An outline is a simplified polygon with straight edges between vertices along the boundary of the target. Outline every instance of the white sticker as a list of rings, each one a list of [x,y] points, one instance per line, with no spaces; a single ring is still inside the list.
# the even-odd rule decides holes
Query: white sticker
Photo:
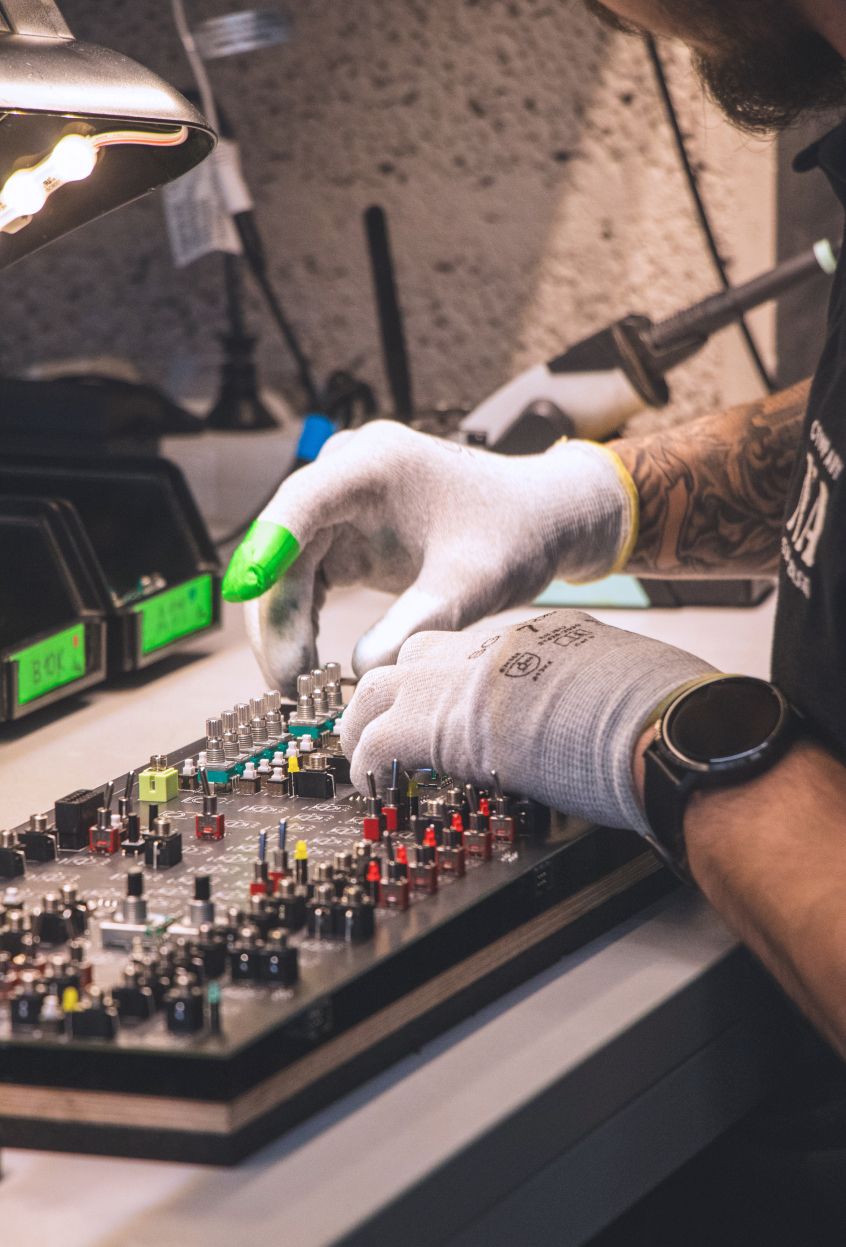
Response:
[[[206,20],[195,30],[195,39],[204,61],[252,51],[286,42],[290,36],[290,22],[282,13],[269,10],[251,10],[246,12],[233,13]]]
[[[169,239],[174,262],[177,267],[185,267],[205,255],[216,252],[240,254],[242,250],[239,237],[225,204],[213,159],[209,159],[164,188],[164,206]]]
[[[242,170],[239,145],[231,139],[220,139],[210,159],[215,169],[221,194],[229,213],[233,215],[253,210],[254,203]]]

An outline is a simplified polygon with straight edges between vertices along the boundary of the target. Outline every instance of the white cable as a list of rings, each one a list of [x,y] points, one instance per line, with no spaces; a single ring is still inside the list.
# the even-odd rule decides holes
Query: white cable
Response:
[[[183,0],[171,0],[171,7],[175,26],[191,68],[201,98],[202,110],[210,126],[217,134],[220,130],[217,109],[213,91],[206,69],[188,22]]]

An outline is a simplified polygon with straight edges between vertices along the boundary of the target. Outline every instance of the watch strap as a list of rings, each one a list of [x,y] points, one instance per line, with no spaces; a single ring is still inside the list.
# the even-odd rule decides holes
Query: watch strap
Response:
[[[652,830],[644,837],[662,861],[685,883],[694,884],[689,868],[684,833],[684,819],[688,798],[699,785],[697,776],[692,772],[680,772],[652,745],[644,753],[644,803]]]

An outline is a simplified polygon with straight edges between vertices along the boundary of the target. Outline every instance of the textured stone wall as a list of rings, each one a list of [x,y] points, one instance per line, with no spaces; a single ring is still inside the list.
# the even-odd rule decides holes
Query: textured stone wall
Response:
[[[475,401],[519,369],[629,310],[665,314],[715,287],[640,42],[601,30],[577,0],[293,0],[294,43],[217,63],[211,69],[222,104],[237,126],[278,286],[320,372],[352,364],[385,394],[361,218],[367,205],[380,202],[389,211],[419,405]],[[8,371],[66,354],[118,354],[132,358],[152,380],[201,388],[210,384],[221,320],[220,265],[210,257],[181,272],[172,268],[157,197],[93,225],[2,276],[6,310],[0,342],[0,365]],[[672,51],[671,71],[727,256],[738,276],[754,273],[773,258],[773,152],[729,131],[704,101],[681,51]],[[120,48],[184,87],[189,74],[170,24],[168,0],[63,0],[63,10],[79,37]],[[757,388],[731,330],[679,376],[671,417],[754,394]],[[293,397],[292,375],[270,325],[256,304],[264,376]],[[193,0],[194,20],[235,8],[234,0]],[[757,328],[769,342],[771,319],[764,315]]]

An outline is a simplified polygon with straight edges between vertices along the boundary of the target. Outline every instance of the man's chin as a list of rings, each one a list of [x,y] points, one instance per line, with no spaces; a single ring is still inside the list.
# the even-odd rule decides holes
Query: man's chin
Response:
[[[740,129],[754,133],[768,133],[788,128],[804,115],[846,109],[846,64],[828,43],[812,32],[803,31],[777,48],[760,46],[746,56],[732,55],[719,59],[695,53],[693,58],[696,71],[708,93],[727,118]]]

